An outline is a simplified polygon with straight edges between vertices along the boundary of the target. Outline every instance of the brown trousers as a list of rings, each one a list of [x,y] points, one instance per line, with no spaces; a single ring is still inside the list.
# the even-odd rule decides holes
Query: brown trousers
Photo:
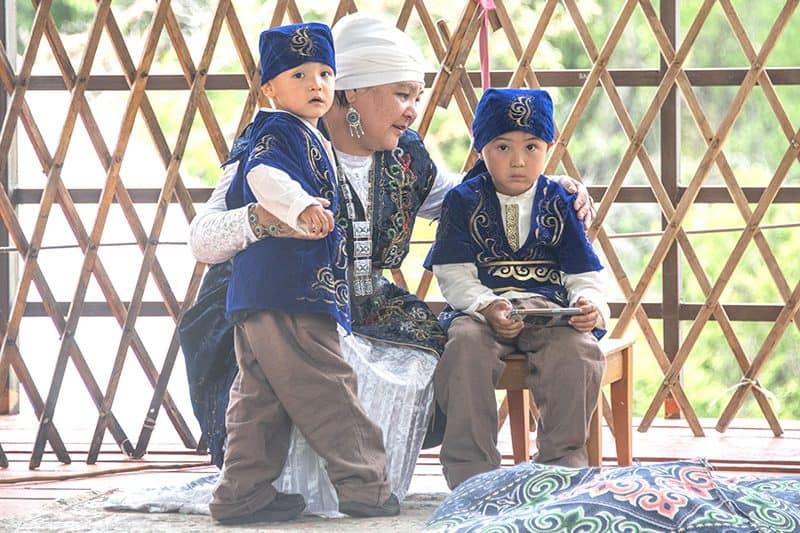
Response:
[[[254,512],[268,505],[277,495],[271,483],[279,477],[287,458],[292,424],[296,425],[311,446],[327,463],[327,472],[340,500],[377,504],[384,502],[391,492],[385,469],[385,455],[381,431],[365,414],[358,399],[356,377],[352,369],[342,358],[335,322],[331,317],[320,314],[291,314],[274,311],[253,313],[235,328],[235,349],[239,371],[231,391],[226,420],[228,436],[224,467],[210,506],[211,515],[216,519],[236,517]]]
[[[575,467],[588,466],[587,440],[589,424],[597,401],[605,364],[604,356],[592,334],[579,332],[571,327],[541,327],[527,326],[514,340],[497,338],[489,325],[467,315],[453,320],[448,331],[448,342],[434,374],[435,398],[448,419],[439,456],[445,477],[451,489],[473,475],[499,468],[501,460],[497,447],[497,410],[495,387],[505,367],[503,357],[519,352],[527,354],[530,372],[527,381],[540,412],[535,460],[541,463]],[[534,297],[515,303],[521,307],[555,307],[552,303],[542,298]]]

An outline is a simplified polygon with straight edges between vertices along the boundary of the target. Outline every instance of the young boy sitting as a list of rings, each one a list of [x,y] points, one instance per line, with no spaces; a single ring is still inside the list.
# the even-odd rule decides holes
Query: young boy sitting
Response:
[[[306,507],[302,494],[279,494],[271,484],[279,477],[287,458],[292,424],[296,425],[310,445],[327,463],[327,472],[339,498],[339,511],[354,516],[387,516],[399,513],[398,499],[391,494],[385,468],[385,454],[380,429],[368,419],[357,397],[355,373],[341,356],[337,323],[350,332],[350,315],[346,254],[343,236],[326,207],[337,209],[337,184],[330,146],[315,126],[332,105],[335,68],[332,36],[328,27],[317,22],[279,27],[262,32],[260,39],[262,92],[272,100],[276,110],[260,110],[250,130],[248,158],[230,185],[226,198],[229,209],[258,202],[293,228],[320,237],[315,240],[272,238],[260,240],[235,256],[227,296],[227,315],[236,322],[235,349],[239,371],[231,391],[226,420],[228,438],[222,473],[210,506],[211,516],[220,523],[231,524],[292,519]]]
[[[575,467],[587,466],[588,427],[597,399],[606,361],[596,342],[609,315],[599,271],[603,268],[573,210],[573,198],[556,182],[542,175],[546,156],[555,138],[551,96],[543,90],[515,89],[488,89],[478,103],[473,124],[474,146],[482,158],[461,184],[446,195],[430,261],[442,292],[452,311],[441,316],[448,333],[447,344],[434,376],[436,400],[446,415],[447,422],[440,455],[445,477],[451,489],[473,475],[498,468],[501,457],[497,449],[497,414],[494,388],[504,368],[503,358],[518,351],[527,354],[530,370],[528,383],[540,412],[537,433],[537,462]],[[570,318],[567,327],[550,327],[513,318],[510,311],[568,306],[580,307],[580,314]]]

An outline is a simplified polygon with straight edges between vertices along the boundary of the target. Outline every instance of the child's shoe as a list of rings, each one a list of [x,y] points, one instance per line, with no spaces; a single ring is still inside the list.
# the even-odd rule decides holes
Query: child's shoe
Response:
[[[302,495],[298,494],[289,494],[278,492],[275,497],[268,505],[261,509],[252,513],[228,518],[219,519],[217,522],[223,525],[234,525],[251,524],[263,522],[274,522],[291,520],[299,516],[305,508],[306,504]]]
[[[377,505],[358,502],[339,502],[339,511],[352,517],[360,518],[373,517],[395,516],[399,514],[400,510],[399,502],[395,494],[392,493],[383,504]]]

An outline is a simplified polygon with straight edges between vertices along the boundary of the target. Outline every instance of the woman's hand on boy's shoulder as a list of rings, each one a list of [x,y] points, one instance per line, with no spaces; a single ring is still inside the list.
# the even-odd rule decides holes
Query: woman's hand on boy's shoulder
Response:
[[[576,195],[574,206],[577,218],[581,220],[587,232],[594,218],[594,212],[592,200],[585,185],[572,177],[565,175],[559,175],[551,177],[556,181],[569,193]]]

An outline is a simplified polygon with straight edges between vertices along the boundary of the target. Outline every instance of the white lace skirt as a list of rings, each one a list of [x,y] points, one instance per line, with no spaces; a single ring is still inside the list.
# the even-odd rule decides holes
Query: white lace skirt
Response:
[[[354,335],[340,336],[343,356],[357,374],[359,397],[367,414],[382,430],[387,457],[387,470],[393,492],[402,500],[407,492],[432,412],[433,398],[432,378],[437,359],[423,350],[370,340]],[[306,513],[326,513],[338,510],[338,499],[325,471],[324,462],[308,444],[298,430],[294,427],[287,463],[280,477],[274,484],[280,492],[299,493],[306,497]]]

